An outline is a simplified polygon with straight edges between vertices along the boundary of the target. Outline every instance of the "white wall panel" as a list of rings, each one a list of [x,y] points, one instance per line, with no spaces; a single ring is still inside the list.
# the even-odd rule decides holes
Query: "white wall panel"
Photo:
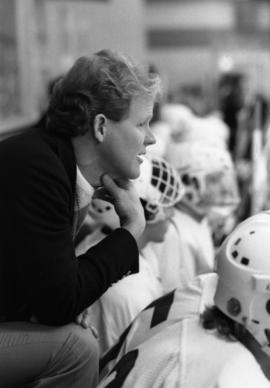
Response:
[[[145,18],[145,22],[148,28],[164,27],[165,28],[183,28],[202,29],[200,28],[227,29],[233,27],[235,22],[234,11],[230,2],[204,1],[199,2],[190,0],[192,1],[178,3],[174,2],[149,4],[146,8]]]

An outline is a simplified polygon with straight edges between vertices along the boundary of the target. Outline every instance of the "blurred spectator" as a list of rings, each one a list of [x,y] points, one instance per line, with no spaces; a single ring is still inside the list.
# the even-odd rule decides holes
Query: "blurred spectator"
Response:
[[[237,146],[238,128],[238,120],[239,114],[244,105],[245,101],[245,78],[243,74],[235,72],[229,72],[231,73],[226,73],[221,76],[218,83],[218,90],[219,108],[222,113],[223,119],[230,129],[230,133],[228,146],[234,160]]]
[[[208,101],[207,97],[202,88],[199,84],[191,84],[189,85],[185,85],[181,87],[181,103],[191,109],[191,110],[195,116],[203,117],[204,116],[208,114],[212,110]]]
[[[257,212],[263,209],[265,205],[266,198],[268,194],[266,190],[266,168],[267,128],[269,124],[269,103],[263,94],[255,94],[251,100],[243,108],[239,117],[239,127],[236,151],[235,156],[239,184],[242,200],[238,213],[239,220],[242,220],[251,215],[251,213]]]

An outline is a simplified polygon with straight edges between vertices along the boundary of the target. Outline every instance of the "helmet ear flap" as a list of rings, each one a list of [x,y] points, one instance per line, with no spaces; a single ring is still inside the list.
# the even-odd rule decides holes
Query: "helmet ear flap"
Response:
[[[241,305],[240,301],[236,298],[230,298],[227,303],[227,311],[230,315],[235,316],[239,315],[241,312]]]

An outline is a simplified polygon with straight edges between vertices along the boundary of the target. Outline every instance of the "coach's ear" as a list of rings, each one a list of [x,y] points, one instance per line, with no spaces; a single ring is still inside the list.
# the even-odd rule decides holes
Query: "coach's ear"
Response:
[[[107,119],[105,115],[103,114],[97,114],[94,119],[93,127],[94,131],[94,138],[100,143],[104,141],[106,135],[107,127]]]

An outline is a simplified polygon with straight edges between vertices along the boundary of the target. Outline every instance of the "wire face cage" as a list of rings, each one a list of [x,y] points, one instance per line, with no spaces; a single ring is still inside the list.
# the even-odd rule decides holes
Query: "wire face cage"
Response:
[[[183,197],[184,191],[184,187],[179,177],[179,175],[173,167],[168,163],[160,158],[152,158],[151,162],[152,164],[152,173],[151,184],[162,194],[159,201],[161,205],[165,207],[174,205],[177,202]]]
[[[163,208],[174,206],[183,197],[185,190],[178,172],[165,160],[159,157],[154,156],[144,161],[141,175],[135,184],[144,208],[147,222],[155,222],[158,217],[158,213],[161,217],[163,213]]]

